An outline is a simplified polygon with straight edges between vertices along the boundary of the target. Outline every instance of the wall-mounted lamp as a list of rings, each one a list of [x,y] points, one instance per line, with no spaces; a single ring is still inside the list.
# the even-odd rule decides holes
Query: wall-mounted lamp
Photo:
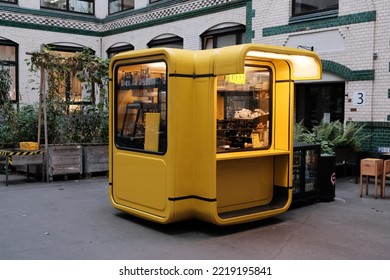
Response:
[[[378,54],[379,53],[375,52],[373,54],[373,58],[375,61],[378,57]]]
[[[314,51],[314,46],[308,46],[298,45],[297,48],[299,49],[303,49],[311,51]]]

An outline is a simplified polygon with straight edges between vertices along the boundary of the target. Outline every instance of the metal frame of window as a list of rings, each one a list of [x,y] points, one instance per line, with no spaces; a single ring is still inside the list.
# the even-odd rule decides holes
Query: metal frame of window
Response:
[[[159,85],[125,85],[121,90],[121,86],[119,86],[114,89],[114,95],[113,99],[114,103],[113,111],[115,122],[114,126],[116,130],[121,126],[121,133],[114,133],[115,137],[115,145],[118,149],[123,150],[134,151],[142,153],[155,154],[163,155],[167,152],[168,144],[168,109],[167,104],[169,96],[168,89],[168,80],[165,78],[165,81]],[[127,87],[138,90],[142,90],[145,86],[146,88],[154,86],[158,87],[162,86],[162,91],[166,94],[159,93],[159,95],[157,103],[144,103],[135,101],[126,105],[125,111],[132,111],[133,119],[131,129],[131,135],[130,140],[135,142],[131,144],[132,145],[124,143],[122,138],[123,136],[123,122],[126,121],[126,112],[122,122],[119,122],[119,118],[118,116],[121,112],[119,109],[119,91],[124,89],[125,91]],[[165,117],[160,116],[160,127],[159,146],[158,151],[153,151],[142,148],[137,145],[138,140],[134,136],[136,135],[137,125],[139,121],[140,114],[143,113],[141,108],[144,106],[151,107],[157,104],[158,112],[162,114],[165,109]],[[120,80],[120,76],[119,72],[121,68],[129,66],[131,67],[157,63],[165,63],[165,76],[168,77],[168,64],[166,60],[162,59],[155,59],[157,60],[141,61],[134,63],[119,63],[115,67],[113,80],[116,85]],[[165,107],[161,106],[164,102]]]
[[[149,48],[153,48],[162,46],[167,45],[181,45],[183,48],[183,38],[178,36],[173,36],[169,37],[160,39],[154,39],[147,43],[147,45]]]
[[[130,10],[134,9],[135,3],[134,5],[135,0],[134,0],[133,5],[133,6],[126,9],[124,6],[123,0],[109,0],[108,3],[108,13],[109,15],[117,13],[128,10]],[[117,2],[115,1],[119,1],[121,6],[121,8],[117,11],[111,12],[110,8],[110,4],[113,2]]]
[[[110,47],[106,52],[107,52],[107,56],[110,58],[117,54],[121,52],[127,51],[134,50],[134,46],[130,44],[125,44],[127,45],[123,45],[114,47]]]
[[[242,34],[246,32],[246,28],[245,25],[238,25],[219,29],[216,29],[208,30],[201,34],[200,36],[202,40],[202,49],[206,49],[206,40],[210,38],[213,38],[213,48],[219,47],[217,45],[217,40],[214,39],[216,38],[227,35],[235,34],[236,36],[236,45],[244,43],[242,39],[243,38]]]
[[[40,2],[40,6],[41,8],[54,10],[70,12],[75,13],[81,14],[94,15],[95,13],[95,0],[79,0],[77,1],[83,2],[92,3],[92,12],[87,12],[75,11],[70,9],[70,0],[66,0],[66,7],[64,8],[58,8],[53,5],[53,7],[46,6],[43,4],[47,3],[51,3],[49,2],[45,2],[42,0]]]
[[[12,4],[18,4],[18,0],[0,0],[0,2],[2,2]]]
[[[14,47],[15,49],[15,59],[12,61],[3,61],[0,63],[0,67],[15,67],[15,80],[13,81],[15,89],[15,99],[10,100],[15,103],[19,103],[19,58],[18,60],[19,54],[19,45],[16,43],[12,41],[0,38],[0,45]]]
[[[323,9],[317,9],[305,12],[301,12],[297,13],[296,8],[296,1],[298,0],[292,0],[292,17],[302,16],[306,15],[317,14],[323,14],[334,13],[334,11],[338,11],[338,3],[332,7]]]

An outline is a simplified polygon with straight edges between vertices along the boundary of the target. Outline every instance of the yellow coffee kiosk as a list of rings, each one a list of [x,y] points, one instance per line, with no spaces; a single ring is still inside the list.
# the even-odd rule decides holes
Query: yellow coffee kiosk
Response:
[[[162,48],[125,52],[117,55],[112,59],[110,67],[110,139],[109,196],[114,207],[142,218],[161,223],[167,223],[194,218],[220,225],[229,225],[257,220],[277,215],[286,211],[290,205],[292,197],[292,170],[294,95],[294,81],[321,79],[321,63],[319,57],[310,51],[256,44],[245,44],[209,50],[186,50]]]

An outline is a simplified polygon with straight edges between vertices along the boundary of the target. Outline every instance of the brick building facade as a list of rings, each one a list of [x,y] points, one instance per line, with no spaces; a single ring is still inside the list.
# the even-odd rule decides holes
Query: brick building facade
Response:
[[[365,148],[373,150],[383,146],[390,147],[390,85],[388,81],[390,74],[390,44],[388,35],[390,7],[385,0],[330,0],[326,1],[312,0],[257,0],[191,0],[187,1],[169,0],[100,1],[86,0],[61,0],[57,1],[35,0],[0,0],[0,60],[5,61],[10,59],[2,45],[14,47],[16,55],[11,59],[15,70],[13,99],[20,104],[37,102],[38,93],[31,89],[29,82],[32,74],[27,69],[25,60],[30,52],[39,50],[44,43],[64,49],[90,48],[97,54],[104,57],[119,51],[130,49],[140,49],[157,46],[171,46],[189,49],[199,49],[248,42],[269,44],[312,49],[320,55],[323,63],[324,76],[322,81],[297,84],[296,113],[296,121],[304,120],[307,126],[316,125],[321,119],[363,122],[373,135],[371,143],[365,143]],[[62,2],[63,6],[59,6],[55,2]]]

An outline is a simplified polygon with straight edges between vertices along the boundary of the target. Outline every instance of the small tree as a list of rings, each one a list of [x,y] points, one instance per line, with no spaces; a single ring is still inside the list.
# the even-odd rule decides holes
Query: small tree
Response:
[[[41,88],[40,95],[47,95],[48,134],[52,143],[66,143],[77,141],[80,143],[91,142],[108,142],[108,130],[106,135],[101,133],[108,125],[108,120],[107,116],[108,104],[107,92],[109,59],[104,59],[95,55],[87,48],[71,57],[64,57],[48,48],[44,48],[39,52],[33,52],[30,59],[26,61],[30,71],[34,72],[41,71],[41,75],[45,77],[41,82]],[[76,110],[66,115],[66,109],[69,104],[62,98],[58,95],[60,81],[64,80],[66,76],[76,76],[86,87],[85,89],[91,91],[94,84],[99,93],[98,103],[92,102],[81,110]],[[42,91],[42,87],[47,84],[47,92]],[[43,96],[39,99],[42,100]]]

